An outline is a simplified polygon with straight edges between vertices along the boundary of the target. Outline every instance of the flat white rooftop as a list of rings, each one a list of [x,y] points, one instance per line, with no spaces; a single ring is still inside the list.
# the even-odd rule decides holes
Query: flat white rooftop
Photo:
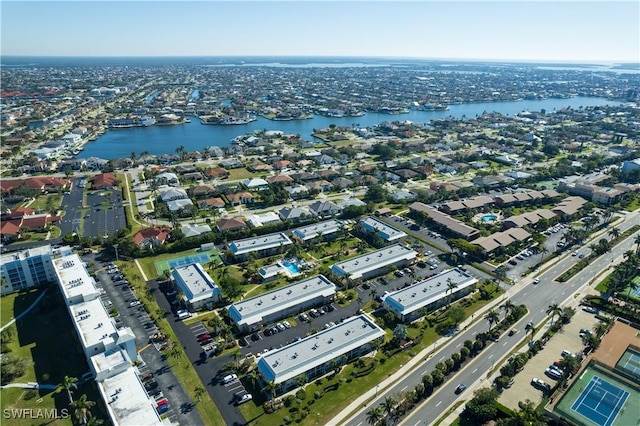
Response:
[[[385,331],[363,315],[348,318],[343,322],[279,349],[269,352],[258,359],[257,366],[260,372],[267,381],[272,381],[277,384],[297,376],[315,367],[319,366],[385,335]]]
[[[59,258],[53,260],[53,265],[59,278],[60,286],[63,292],[65,299],[68,300],[81,296],[85,300],[91,299],[99,296],[94,280],[89,275],[85,268],[81,259],[77,254],[73,254]]]
[[[458,269],[450,269],[405,288],[388,294],[384,299],[384,304],[395,311],[403,315],[409,314],[416,310],[420,309],[445,297],[449,294],[449,289],[448,282],[456,285],[452,292],[459,291],[476,283],[478,281],[474,277]]]
[[[271,249],[292,244],[292,241],[283,233],[275,233],[258,237],[232,241],[229,245],[229,247],[233,254],[237,256],[246,254],[257,251]]]
[[[379,235],[386,241],[391,242],[396,241],[403,238],[407,236],[406,233],[385,223],[374,217],[369,216],[359,221],[367,232],[375,232]]]
[[[220,290],[214,283],[210,276],[207,274],[199,263],[193,263],[193,264],[175,268],[171,271],[174,279],[184,294],[187,300],[192,303],[208,299],[212,297],[220,298]]]
[[[162,420],[155,410],[155,402],[149,398],[134,368],[130,368],[112,377],[108,378],[101,382],[97,382],[98,387],[104,398],[111,418],[116,425],[134,425],[138,426],[155,425],[159,425],[163,424]]]
[[[292,232],[294,236],[303,241],[311,240],[321,235],[330,235],[338,232],[347,225],[342,221],[333,219],[301,227],[294,229]]]
[[[258,296],[235,303],[227,307],[231,318],[235,322],[239,325],[250,325],[260,323],[262,318],[321,296],[328,297],[335,294],[336,288],[335,284],[322,275],[318,275]]]
[[[102,342],[106,346],[115,342],[117,330],[105,308],[99,298],[69,306],[69,310],[74,324],[82,341],[83,347],[86,349]]]
[[[100,353],[89,358],[97,375],[106,373],[108,375],[112,372],[121,369],[128,369],[131,365],[131,361],[127,356],[125,351],[119,348],[118,349]]]
[[[373,252],[332,265],[331,270],[341,276],[346,276],[352,279],[358,279],[370,272],[382,268],[387,267],[401,261],[411,261],[418,255],[415,251],[401,244],[396,244]]]

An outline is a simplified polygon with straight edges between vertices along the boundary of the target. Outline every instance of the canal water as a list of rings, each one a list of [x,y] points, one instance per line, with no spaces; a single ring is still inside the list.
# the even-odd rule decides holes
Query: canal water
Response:
[[[350,126],[371,127],[385,121],[408,120],[416,123],[427,124],[432,120],[449,117],[462,118],[472,118],[485,112],[496,112],[507,115],[512,115],[525,111],[539,111],[544,108],[547,112],[568,107],[575,108],[592,106],[617,105],[621,103],[602,98],[582,97],[575,97],[568,99],[527,100],[508,102],[474,103],[451,105],[447,111],[420,111],[412,110],[405,114],[392,115],[377,113],[368,113],[359,117],[348,117],[338,118],[315,115],[313,119],[284,121],[274,121],[259,117],[256,121],[242,125],[202,125],[197,117],[190,117],[191,123],[171,126],[154,126],[137,128],[111,129],[95,141],[87,143],[78,158],[98,157],[105,159],[130,158],[133,151],[138,155],[145,151],[155,155],[175,153],[177,148],[181,146],[187,151],[200,151],[209,146],[227,147],[235,137],[258,130],[280,130],[286,133],[297,134],[308,140],[312,140],[313,129],[325,128],[333,124],[337,126]]]

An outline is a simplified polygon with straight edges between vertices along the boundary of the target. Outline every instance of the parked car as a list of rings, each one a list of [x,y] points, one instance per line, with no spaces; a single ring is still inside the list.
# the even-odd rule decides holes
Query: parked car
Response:
[[[207,333],[204,333],[197,336],[197,340],[199,341],[211,339],[211,335]]]
[[[276,326],[278,330],[279,331],[283,331],[287,328],[281,323],[277,323],[279,324],[276,324]]]
[[[236,400],[236,405],[240,405],[251,400],[252,400],[252,395],[247,393],[248,394],[243,395],[240,399]]]
[[[545,370],[545,374],[555,380],[562,378],[562,374],[559,373],[556,369],[548,368]]]
[[[286,320],[282,322],[283,326],[287,329],[291,328],[291,324]]]
[[[565,358],[568,357],[572,357],[574,356],[573,353],[565,349],[561,352],[561,356]]]
[[[400,270],[396,270],[394,273],[395,276],[400,277],[404,277],[404,272]]]
[[[310,319],[308,315],[304,313],[302,313],[299,317],[300,320],[304,322],[308,322]]]
[[[542,380],[534,377],[535,378],[532,378],[531,382],[533,386],[543,390],[550,390],[551,388],[551,386]]]
[[[231,374],[226,376],[223,378],[223,384],[228,384],[238,379],[237,375],[235,374]]]
[[[584,306],[582,307],[583,311],[590,313],[594,313],[594,314],[598,313],[598,311],[597,309],[590,306]]]
[[[145,388],[147,391],[152,390],[158,388],[159,384],[154,380],[153,381],[149,381],[144,384]]]
[[[170,408],[169,404],[165,404],[167,405],[163,405],[156,408],[157,413],[160,414],[166,413],[169,409]]]
[[[309,315],[314,318],[316,318],[320,316],[319,312],[315,309],[311,309],[309,312]]]

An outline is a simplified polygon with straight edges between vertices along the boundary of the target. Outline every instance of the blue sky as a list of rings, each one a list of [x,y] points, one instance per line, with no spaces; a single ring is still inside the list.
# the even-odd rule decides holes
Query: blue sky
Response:
[[[634,1],[442,1],[284,1],[206,1],[186,2],[164,1],[93,1],[45,2],[1,0],[0,54],[7,55],[95,56],[357,56],[549,61],[640,62],[640,2]]]

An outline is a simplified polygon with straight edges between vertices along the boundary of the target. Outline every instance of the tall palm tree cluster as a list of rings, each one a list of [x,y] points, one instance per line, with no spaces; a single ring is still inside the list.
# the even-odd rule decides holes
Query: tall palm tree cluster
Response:
[[[83,394],[76,400],[73,399],[73,390],[78,389],[78,379],[75,377],[65,376],[62,382],[57,387],[57,392],[66,391],[69,399],[69,405],[73,410],[73,416],[77,423],[81,425],[94,426],[102,424],[104,421],[93,416],[90,409],[95,406],[96,403],[87,399],[87,395]]]

